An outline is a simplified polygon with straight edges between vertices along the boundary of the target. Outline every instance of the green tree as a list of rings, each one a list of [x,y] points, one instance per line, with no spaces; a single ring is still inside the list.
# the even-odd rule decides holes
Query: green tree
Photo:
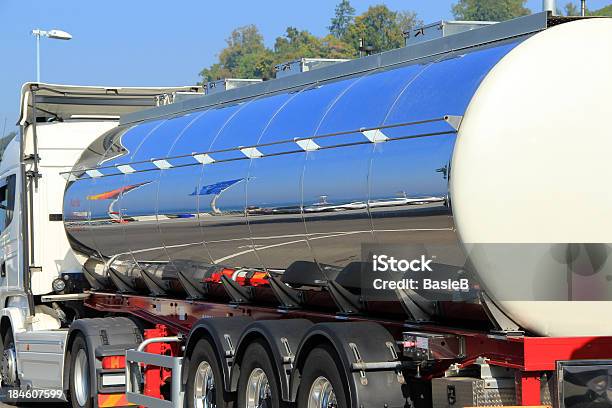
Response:
[[[372,6],[363,14],[355,18],[354,24],[350,25],[343,39],[352,46],[357,54],[360,44],[360,39],[363,39],[364,45],[371,46],[374,52],[380,52],[395,48],[401,47],[404,43],[403,30],[398,23],[398,13],[390,10],[387,6],[383,5]]]
[[[580,15],[580,11],[578,7],[573,3],[571,2],[567,2],[564,7],[566,17],[567,16],[578,16]]]
[[[293,27],[288,27],[285,36],[276,38],[274,49],[274,59],[276,63],[280,63],[301,58],[350,58],[353,54],[353,49],[347,44],[330,34],[323,38],[318,38],[306,30],[300,31]]]
[[[269,78],[272,74],[273,56],[271,51],[265,47],[262,36],[257,28],[253,25],[248,25],[234,30],[226,41],[227,47],[223,49],[219,55],[219,62],[214,64],[208,68],[203,69],[200,74],[204,82],[221,78],[229,77],[244,78]]]
[[[478,21],[502,21],[530,14],[530,10],[525,7],[526,0],[459,0],[458,3],[452,5],[452,12],[455,18],[459,20]]]
[[[588,12],[587,14],[589,15],[600,16],[605,16],[612,17],[612,5],[608,5],[598,10]]]
[[[584,13],[588,16],[603,16],[612,17],[612,5],[609,5],[597,10],[591,10],[587,9]],[[581,12],[580,9],[575,2],[568,2],[564,7],[566,17],[567,16],[580,16]]]
[[[403,32],[408,31],[418,26],[423,26],[423,21],[417,18],[417,13],[413,11],[398,11],[397,14],[396,23]]]
[[[322,39],[323,52],[321,57],[326,58],[333,58],[337,59],[346,58],[352,58],[355,54],[355,52],[351,45],[344,41],[330,34]]]
[[[321,57],[323,45],[321,40],[306,30],[300,31],[293,27],[287,27],[285,35],[277,38],[274,47],[274,59],[280,62],[287,61],[303,57]]]
[[[276,38],[273,49],[266,48],[260,31],[253,25],[236,28],[226,40],[227,46],[218,54],[218,61],[200,72],[203,82],[224,78],[271,78],[274,74],[274,65],[300,58],[352,58],[359,54],[359,42],[362,38],[375,52],[379,52],[404,46],[403,32],[419,23],[415,13],[407,11],[399,12],[392,11],[383,5],[370,7],[365,13],[353,19],[354,10],[348,0],[342,0],[336,8],[336,15],[332,22],[331,33],[323,37],[318,37],[306,30],[300,30],[294,27],[288,27],[284,35]],[[338,36],[343,32],[342,38]]]
[[[328,28],[330,32],[333,36],[337,38],[341,38],[345,35],[348,28],[352,23],[354,18],[355,10],[351,5],[349,0],[342,0],[337,5],[335,9],[335,14],[331,21],[331,24]]]

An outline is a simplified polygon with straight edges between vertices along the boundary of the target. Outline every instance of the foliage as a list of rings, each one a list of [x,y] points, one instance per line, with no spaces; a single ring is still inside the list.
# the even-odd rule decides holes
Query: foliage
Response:
[[[226,39],[227,47],[223,49],[219,55],[219,62],[201,71],[200,76],[206,81],[214,80],[227,77],[244,78],[268,78],[272,76],[272,69],[273,55],[271,51],[265,47],[263,37],[255,25],[249,25],[248,26],[240,27],[232,31],[231,35]]]
[[[403,32],[408,31],[412,29],[423,25],[423,21],[417,18],[417,12],[411,11],[398,11],[397,14],[396,23]]]
[[[218,56],[218,61],[200,72],[203,82],[224,78],[272,78],[274,74],[274,65],[303,57],[336,58],[353,58],[360,55],[360,40],[375,53],[403,46],[404,42],[403,33],[422,23],[413,11],[393,11],[384,5],[371,6],[365,13],[355,17],[355,11],[349,0],[340,0],[336,7],[329,28],[329,34],[319,38],[306,30],[300,30],[294,27],[288,27],[284,35],[276,38],[272,49],[265,46],[263,37],[256,26],[252,25],[236,28],[226,40],[227,45]],[[526,0],[458,0],[452,7],[452,13],[457,20],[501,21],[529,14],[530,10],[525,7]],[[575,1],[570,1],[564,7],[564,14],[570,16],[579,15],[580,11]],[[612,16],[612,4],[599,10],[587,11],[587,15]]]
[[[355,22],[349,27],[345,36],[343,39],[353,47],[358,52],[360,44],[360,39],[364,40],[366,46],[371,46],[374,52],[380,52],[403,46],[404,42],[403,32],[412,27],[416,22],[416,14],[408,12],[400,13],[389,10],[386,5],[372,6],[363,14],[355,18]]]
[[[588,12],[589,15],[598,16],[605,16],[612,17],[612,5],[608,5],[598,10]]]
[[[557,13],[559,14],[563,14],[567,16],[580,16],[581,13],[580,8],[576,3],[578,2],[567,2],[564,7],[564,13]],[[612,5],[609,5],[597,10],[586,10],[586,16],[603,16],[612,17]]]
[[[341,2],[336,6],[335,11],[335,16],[331,19],[331,24],[328,28],[331,35],[339,39],[344,37],[349,27],[352,23],[354,18],[355,10],[350,4],[349,0],[341,0]]]
[[[566,17],[567,16],[579,16],[580,14],[580,9],[573,3],[569,2],[567,3],[566,3],[564,7]],[[562,13],[557,13],[560,14]]]
[[[330,33],[320,38],[305,30],[300,30],[294,27],[288,27],[284,35],[276,38],[272,49],[265,46],[263,37],[256,26],[252,25],[236,28],[226,40],[226,46],[218,56],[218,61],[200,72],[203,82],[224,78],[271,78],[274,74],[274,65],[299,58],[352,58],[359,55],[360,40],[372,48],[373,52],[380,52],[403,46],[404,42],[403,33],[419,23],[415,12],[407,11],[394,12],[384,5],[373,6],[361,15],[354,17],[355,10],[348,0],[341,0],[337,6],[329,28]]]
[[[302,57],[307,58],[321,57],[322,58],[344,58],[351,57],[353,52],[348,45],[330,34],[322,39],[315,36],[307,31],[300,31],[293,27],[288,27],[285,36],[276,38],[274,49],[274,57],[275,63],[279,63],[297,59]]]
[[[460,0],[452,6],[452,12],[455,18],[459,20],[480,21],[502,21],[530,14],[530,10],[525,7],[526,0]]]
[[[351,45],[342,40],[337,38],[330,34],[321,39],[323,43],[325,52],[321,57],[330,58],[351,58],[355,56],[355,50],[351,46]]]

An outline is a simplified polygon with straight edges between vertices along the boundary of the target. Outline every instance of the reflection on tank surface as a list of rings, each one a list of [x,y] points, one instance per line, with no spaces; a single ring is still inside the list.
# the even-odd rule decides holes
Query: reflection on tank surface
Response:
[[[223,181],[201,187],[200,191],[195,190],[191,195],[208,196],[213,196],[209,204],[212,211],[211,214],[214,215],[220,215],[224,213],[228,214],[232,212],[232,210],[222,211],[217,206],[217,202],[219,198],[224,192],[233,187],[233,186],[246,180],[245,178],[236,179]],[[236,211],[243,212],[244,208],[240,208]]]
[[[66,228],[76,249],[103,260],[117,285],[140,286],[143,278],[162,290],[154,280],[178,275],[195,264],[282,271],[298,260],[316,265],[324,276],[362,260],[362,247],[367,244],[390,245],[439,243],[459,247],[452,216],[448,177],[458,124],[482,78],[516,43],[509,43],[466,53],[453,52],[406,64],[371,71],[214,106],[130,126],[122,126],[94,143],[96,154],[86,153],[74,168],[76,179],[67,184],[64,207]]]
[[[346,211],[387,207],[413,206],[444,202],[446,197],[425,196],[421,197],[409,197],[405,191],[398,193],[399,197],[394,197],[371,200],[367,202],[361,201],[348,200],[337,203],[329,203],[326,195],[321,196],[318,202],[303,207],[295,206],[265,207],[248,206],[246,210],[249,215],[268,215],[306,213],[331,212],[339,212]]]
[[[146,219],[147,215],[145,214],[139,217],[135,215],[131,217],[122,216],[120,211],[116,207],[117,204],[121,195],[124,195],[133,190],[151,183],[151,181],[147,181],[140,183],[131,185],[127,185],[119,188],[104,192],[87,196],[87,200],[93,201],[108,200],[112,200],[108,205],[107,210],[108,220],[111,222],[128,222],[135,221],[139,219]]]

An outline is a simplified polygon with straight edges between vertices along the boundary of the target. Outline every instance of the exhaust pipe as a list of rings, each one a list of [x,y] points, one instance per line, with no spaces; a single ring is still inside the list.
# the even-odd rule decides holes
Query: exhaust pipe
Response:
[[[549,11],[553,14],[551,15],[556,15],[556,1],[554,0],[543,0],[543,11]]]

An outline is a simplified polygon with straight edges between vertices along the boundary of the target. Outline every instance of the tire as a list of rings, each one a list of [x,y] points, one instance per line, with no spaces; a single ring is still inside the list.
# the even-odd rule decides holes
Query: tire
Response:
[[[2,343],[1,347],[3,355],[1,356],[3,360],[2,362],[3,366],[6,362],[4,360],[4,351],[7,349],[13,349],[13,352],[15,352],[14,337],[13,339],[12,327],[9,326],[7,331],[4,335],[2,339],[0,339]],[[14,384],[10,385],[5,384],[3,380],[0,388],[11,387],[19,387],[19,382],[16,372],[12,375],[14,375],[16,379]],[[5,402],[4,404],[11,406],[17,406],[17,403],[13,402]],[[12,363],[16,364],[16,360]]]
[[[287,405],[281,400],[281,396],[279,384],[274,368],[273,364],[270,359],[268,349],[259,341],[254,341],[245,351],[243,360],[240,369],[240,375],[238,383],[238,408],[257,408],[261,407],[270,408],[285,408]],[[268,387],[264,387],[266,396],[264,401],[256,402],[259,397],[250,385],[256,383],[260,384],[267,381]],[[250,398],[246,395],[250,393]],[[255,381],[259,378],[259,382]]]
[[[19,387],[19,381],[16,370],[16,353],[15,346],[12,329],[10,326],[4,335],[2,339],[2,355],[0,356],[2,360],[2,369],[4,375],[4,370],[11,370],[11,377],[13,377],[12,384],[7,384],[2,378],[2,387],[8,386],[13,387]],[[7,355],[13,356],[9,359],[6,359],[7,353],[11,353]]]
[[[313,349],[307,357],[298,391],[297,402],[297,408],[308,408],[317,407],[322,407],[333,406],[339,408],[348,408],[348,388],[339,370],[341,364],[335,357],[335,352],[328,346],[320,346]],[[327,395],[321,398],[316,398],[320,395]],[[332,394],[329,393],[330,389],[330,386]],[[335,399],[335,405],[332,403]]]
[[[78,335],[75,339],[72,345],[69,378],[69,388],[71,404],[73,408],[93,408],[93,399],[91,393],[91,383],[89,353],[86,340],[82,335]]]
[[[234,407],[234,402],[230,394],[225,391],[222,371],[215,353],[214,349],[208,340],[202,338],[196,344],[189,359],[189,365],[185,397],[188,408],[230,408]],[[196,402],[196,391],[203,393],[205,391],[199,391],[203,385],[202,371],[212,376],[212,380],[214,384],[214,391],[208,396],[211,401],[208,401],[209,405],[205,405],[203,401]],[[196,388],[196,381],[200,385]],[[196,374],[199,374],[197,379]]]

